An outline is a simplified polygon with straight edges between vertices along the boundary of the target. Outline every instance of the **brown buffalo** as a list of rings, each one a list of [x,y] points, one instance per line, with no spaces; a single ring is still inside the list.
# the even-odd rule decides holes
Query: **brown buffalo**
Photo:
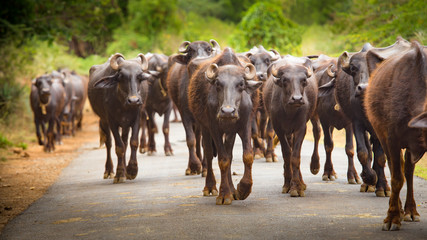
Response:
[[[312,71],[311,60],[307,58],[298,58],[288,55],[270,66],[268,79],[263,89],[263,98],[266,109],[269,115],[272,126],[280,141],[284,162],[284,183],[282,191],[284,193],[290,192],[291,197],[305,196],[306,185],[303,181],[300,169],[300,160],[301,146],[306,133],[306,122],[314,116],[317,98],[317,83]]]
[[[205,196],[214,195],[218,194],[215,178],[212,169],[212,158],[217,151],[218,157],[218,161],[221,172],[221,179],[219,195],[216,200],[216,204],[221,205],[231,204],[233,199],[240,200],[246,199],[250,195],[252,184],[252,176],[253,152],[251,144],[251,119],[256,106],[252,101],[252,95],[255,90],[262,85],[262,82],[256,81],[256,71],[254,66],[250,63],[242,64],[234,52],[230,48],[226,48],[221,54],[213,58],[202,63],[199,68],[193,75],[190,82],[189,91],[189,106],[194,116],[202,127],[204,156],[207,161],[207,170],[206,184],[203,192]],[[231,176],[231,172],[232,152],[236,135],[237,133],[240,137],[243,145],[243,160],[245,167],[244,175],[237,187],[237,191],[234,187]]]
[[[124,182],[126,178],[132,180],[137,176],[138,168],[136,156],[136,152],[138,147],[138,137],[140,118],[140,110],[146,98],[145,91],[140,91],[140,85],[144,84],[148,88],[148,80],[151,76],[146,71],[148,68],[148,63],[144,55],[140,53],[136,59],[126,60],[120,53],[116,53],[105,63],[101,65],[95,65],[91,67],[89,78],[88,97],[93,110],[100,118],[100,131],[101,139],[105,142],[107,153],[107,158],[105,167],[104,178],[109,178],[114,175],[113,164],[111,158],[111,136],[110,132],[112,132],[115,142],[118,161],[114,183],[119,183]],[[131,149],[130,161],[126,167],[125,155],[127,146],[130,128],[132,130],[130,143]]]
[[[39,145],[43,145],[46,152],[50,152],[55,150],[55,140],[60,143],[61,139],[60,121],[65,101],[65,96],[64,83],[62,78],[58,78],[51,74],[45,74],[33,80],[31,88],[30,99],[31,108],[34,115],[34,121]],[[55,124],[57,128],[56,133],[54,130]],[[40,132],[40,126],[43,134],[43,137]],[[48,128],[46,129],[46,124],[48,124]]]
[[[200,145],[200,130],[197,128],[195,119],[189,108],[188,101],[188,88],[191,74],[198,67],[191,62],[196,58],[208,58],[217,54],[220,50],[219,44],[215,40],[211,40],[210,43],[203,41],[188,42],[188,41],[183,42],[179,48],[181,54],[172,56],[169,59],[169,67],[167,79],[167,86],[168,92],[172,100],[178,108],[186,134],[186,138],[189,154],[188,166],[185,172],[186,175],[199,174],[202,172],[202,160]],[[206,172],[205,163],[204,163],[202,176],[206,176]]]
[[[145,134],[141,135],[140,151],[141,153],[148,152],[148,155],[152,155],[156,150],[156,145],[154,135],[157,131],[157,127],[155,121],[155,112],[161,116],[164,115],[162,129],[165,141],[164,146],[164,151],[166,156],[170,156],[174,154],[169,140],[169,121],[172,109],[173,109],[173,104],[167,90],[167,84],[166,84],[168,68],[168,56],[161,54],[148,54],[146,55],[148,62],[148,69],[153,78],[149,89],[146,103],[144,107],[141,127],[144,128],[146,123],[148,130],[148,146],[145,146]]]
[[[383,230],[400,230],[402,216],[405,221],[420,221],[420,216],[416,209],[413,191],[413,176],[415,163],[421,158],[427,149],[427,136],[426,132],[427,122],[427,50],[417,42],[413,42],[408,51],[402,51],[381,64],[371,77],[365,98],[365,104],[367,115],[384,149],[388,159],[391,175],[392,189],[387,216],[384,221]],[[407,193],[405,205],[403,210],[399,195],[405,179],[407,183]],[[404,156],[404,167],[402,156],[402,149],[406,149]]]
[[[333,137],[333,130],[336,129],[340,130],[344,128],[346,133],[346,143],[345,148],[348,159],[348,164],[347,177],[348,183],[353,184],[360,183],[360,179],[354,166],[353,155],[354,157],[353,134],[352,126],[351,122],[342,111],[335,99],[334,95],[330,94],[323,96],[319,95],[316,110],[321,123],[324,135],[324,146],[326,154],[326,159],[324,167],[324,172],[322,176],[322,180],[327,181],[334,181],[337,177],[333,167],[332,158],[332,153],[334,146]],[[316,77],[319,87],[329,82],[336,77],[337,59],[329,57],[325,55],[320,55],[318,59],[313,64],[314,73]]]

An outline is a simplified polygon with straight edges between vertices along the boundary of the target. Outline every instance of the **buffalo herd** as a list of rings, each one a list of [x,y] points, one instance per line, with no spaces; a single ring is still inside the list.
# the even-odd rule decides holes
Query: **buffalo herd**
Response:
[[[44,150],[49,152],[55,150],[55,142],[60,143],[62,134],[74,134],[81,126],[83,105],[87,96],[94,112],[99,116],[100,141],[106,146],[107,153],[104,178],[114,178],[114,184],[134,179],[138,172],[137,151],[151,155],[157,151],[154,138],[157,128],[154,120],[155,114],[164,115],[162,130],[165,138],[164,152],[167,157],[174,154],[169,140],[169,119],[173,109],[178,108],[185,131],[188,150],[188,164],[184,174],[189,175],[201,174],[205,179],[204,196],[216,196],[216,205],[229,205],[234,200],[245,200],[252,191],[252,166],[255,158],[264,158],[268,162],[278,162],[273,147],[280,142],[283,159],[284,182],[282,192],[294,197],[304,197],[306,188],[300,168],[301,149],[307,130],[307,122],[311,123],[315,142],[310,167],[312,173],[317,174],[321,168],[317,146],[323,129],[326,158],[322,179],[328,182],[336,179],[331,156],[334,145],[332,137],[334,129],[345,129],[346,138],[345,149],[348,159],[347,180],[349,184],[361,184],[360,192],[374,192],[379,197],[390,197],[388,213],[384,221],[383,230],[400,230],[401,221],[419,221],[413,190],[414,167],[427,149],[427,48],[416,41],[409,42],[399,36],[393,45],[381,48],[365,44],[359,52],[343,52],[338,58],[324,55],[297,57],[289,55],[281,55],[273,49],[268,51],[261,46],[255,47],[247,52],[237,53],[231,48],[221,49],[216,40],[191,42],[185,41],[179,46],[178,53],[171,56],[150,53],[140,54],[132,59],[127,59],[120,53],[113,54],[104,64],[91,66],[89,73],[89,81],[66,69],[43,75],[33,80],[30,99],[39,144],[44,146]],[[231,166],[236,135],[241,138],[243,150],[244,175],[235,188],[232,181]],[[218,191],[211,161],[217,156],[220,173],[220,182]],[[363,169],[359,177],[353,162],[354,150],[353,135],[356,141],[356,155]],[[399,194],[406,178],[407,194],[405,205],[400,202]],[[111,155],[112,140],[111,132],[114,138],[117,166],[115,172]],[[384,175],[387,160],[391,174],[391,188]],[[130,131],[130,160],[125,161]]]

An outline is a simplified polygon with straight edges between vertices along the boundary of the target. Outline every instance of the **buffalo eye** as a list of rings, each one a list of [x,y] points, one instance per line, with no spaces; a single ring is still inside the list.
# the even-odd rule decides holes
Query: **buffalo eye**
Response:
[[[307,86],[307,79],[305,78],[304,77],[301,81],[303,86],[305,86],[303,87]]]
[[[210,46],[208,47],[207,48],[207,52],[212,52],[212,48]]]
[[[241,91],[245,90],[244,89],[245,84],[242,82],[241,82],[237,84],[237,88]]]
[[[217,90],[220,90],[222,87],[220,82],[219,81],[215,81],[215,85]]]
[[[358,68],[356,66],[352,65],[350,67],[350,71],[353,73],[357,72]]]
[[[264,60],[265,64],[270,65],[270,60],[271,59],[267,58]]]
[[[138,81],[143,82],[141,81],[146,80],[149,78],[143,76],[145,75],[142,74],[138,74],[137,79]]]

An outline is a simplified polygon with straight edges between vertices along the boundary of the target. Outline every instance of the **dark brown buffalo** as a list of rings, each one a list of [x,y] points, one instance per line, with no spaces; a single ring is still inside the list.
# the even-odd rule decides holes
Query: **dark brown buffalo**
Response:
[[[148,62],[143,54],[139,54],[137,58],[129,60],[125,60],[121,54],[116,53],[105,63],[101,65],[95,65],[91,67],[89,78],[88,97],[93,110],[100,118],[100,132],[101,138],[105,143],[107,151],[107,156],[105,168],[104,178],[111,178],[114,174],[110,151],[111,147],[111,131],[115,141],[115,148],[118,161],[114,183],[120,183],[125,181],[125,179],[133,179],[137,176],[138,168],[137,164],[136,153],[138,146],[138,137],[141,107],[145,101],[146,97],[144,91],[140,91],[140,85],[144,84],[148,89],[148,83],[147,79],[152,76],[145,72],[148,68]],[[130,159],[126,168],[125,156],[130,128],[132,131],[130,143],[131,149]]]
[[[316,110],[320,120],[324,135],[324,146],[326,154],[326,159],[324,167],[324,172],[322,176],[322,180],[327,181],[334,181],[337,177],[333,167],[332,159],[331,155],[334,147],[334,143],[332,138],[334,128],[340,130],[344,128],[346,133],[346,143],[345,148],[348,159],[348,164],[347,177],[348,183],[352,184],[361,183],[354,166],[353,155],[354,157],[353,134],[352,126],[351,122],[342,111],[342,110],[337,103],[333,94],[329,94],[324,96],[319,95]],[[313,64],[313,68],[317,81],[319,87],[329,82],[336,77],[337,59],[329,57],[325,55],[320,55],[318,59]]]
[[[82,77],[78,75],[73,71],[67,69],[63,69],[59,71],[63,75],[66,82],[66,86],[69,85],[72,89],[72,95],[70,103],[64,107],[62,123],[62,129],[65,134],[70,134],[74,136],[76,130],[80,130],[81,128],[83,116],[83,110],[87,97],[87,92],[88,84],[87,79]]]
[[[252,184],[252,177],[251,172],[253,160],[253,152],[251,144],[251,119],[256,106],[252,102],[252,93],[258,89],[263,83],[256,80],[256,71],[254,66],[249,63],[243,65],[239,60],[235,53],[230,48],[226,48],[221,54],[213,58],[202,63],[191,79],[189,89],[189,105],[193,115],[202,128],[203,136],[203,144],[204,156],[207,161],[207,170],[206,184],[203,192],[205,196],[214,195],[218,194],[215,178],[212,169],[212,158],[217,151],[218,157],[218,161],[221,172],[221,179],[219,195],[216,200],[216,204],[221,205],[226,205],[231,204],[233,199],[240,200],[246,199],[250,195]],[[231,176],[231,172],[232,152],[236,135],[237,133],[240,137],[243,145],[243,160],[245,167],[244,175],[237,187],[237,191],[234,187]]]
[[[260,91],[260,96],[258,106],[255,116],[252,122],[252,137],[254,144],[254,150],[255,158],[260,158],[265,157],[267,162],[278,162],[277,157],[274,153],[273,145],[265,148],[264,140],[266,137],[266,127],[268,119],[268,116],[265,110],[264,105],[262,101],[262,91]],[[255,66],[257,73],[257,79],[264,82],[267,78],[267,70],[271,63],[279,59],[280,59],[280,55],[276,50],[266,51],[263,46],[258,46],[260,47],[255,47],[245,54],[249,59],[251,63]]]
[[[145,134],[141,135],[140,151],[141,153],[148,152],[148,155],[152,155],[156,150],[156,145],[154,135],[157,131],[157,127],[155,121],[155,112],[161,116],[164,115],[163,124],[162,128],[165,140],[164,149],[165,155],[170,156],[174,154],[169,140],[169,121],[173,105],[168,93],[166,84],[168,68],[168,56],[161,54],[148,54],[146,55],[148,62],[148,69],[153,78],[149,89],[146,103],[144,109],[144,117],[141,118],[142,126],[146,123],[148,132],[148,145],[145,147]]]
[[[167,79],[167,86],[168,92],[172,100],[178,108],[186,134],[186,140],[189,152],[188,166],[185,172],[186,175],[199,174],[202,172],[202,163],[200,159],[202,159],[200,145],[200,130],[197,129],[196,123],[194,117],[189,108],[188,101],[188,89],[190,78],[189,78],[193,71],[195,71],[197,64],[193,65],[192,60],[196,58],[207,58],[217,54],[220,50],[219,44],[215,40],[211,40],[210,43],[203,41],[190,42],[186,41],[181,44],[178,51],[182,54],[171,56],[169,59],[169,67]],[[203,176],[206,176],[205,162],[203,168]]]
[[[402,216],[405,221],[420,221],[420,216],[416,209],[413,190],[413,175],[415,165],[427,150],[427,103],[426,99],[427,93],[427,50],[417,42],[413,42],[408,51],[403,51],[381,64],[370,79],[365,98],[365,104],[367,116],[373,127],[387,155],[391,174],[392,189],[387,216],[384,220],[383,230],[400,230]],[[403,210],[399,195],[406,178],[407,184],[407,192],[405,205]],[[402,149],[406,149],[403,164]]]
[[[408,47],[407,41],[398,37],[398,41],[393,45],[385,48],[373,48],[370,44],[366,44],[360,52],[352,53],[345,52],[338,58],[338,69],[336,79],[327,84],[323,89],[333,86],[335,89],[335,97],[339,106],[347,117],[351,119],[357,147],[357,155],[362,167],[362,171],[361,176],[364,182],[359,190],[362,192],[375,192],[378,197],[390,196],[390,188],[385,177],[384,170],[386,160],[384,152],[379,141],[366,116],[363,106],[363,94],[367,86],[371,67],[397,52]],[[372,165],[372,151],[373,150],[374,160]],[[371,143],[373,147],[371,150]]]
[[[301,146],[306,133],[306,124],[315,114],[315,110],[317,98],[317,83],[312,71],[311,60],[307,58],[298,58],[288,55],[270,66],[269,73],[269,77],[263,89],[263,98],[266,109],[269,115],[272,126],[280,141],[284,162],[284,183],[282,191],[284,193],[290,192],[291,197],[305,196],[304,191],[306,187],[301,174],[300,167],[300,160]]]
[[[55,150],[55,138],[58,143],[61,139],[60,126],[60,120],[64,106],[65,98],[64,83],[62,78],[57,78],[51,75],[46,74],[35,79],[32,83],[30,97],[30,102],[34,117],[34,121],[39,145],[43,145],[46,152],[50,152]],[[55,124],[57,128],[56,134],[54,130]],[[43,137],[40,132],[40,126],[43,134]],[[46,129],[46,124],[48,124],[48,128]]]

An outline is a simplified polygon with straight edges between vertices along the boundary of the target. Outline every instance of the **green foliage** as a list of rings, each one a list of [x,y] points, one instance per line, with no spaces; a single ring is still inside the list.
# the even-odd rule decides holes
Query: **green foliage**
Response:
[[[258,2],[249,9],[238,25],[238,31],[232,36],[231,41],[236,48],[240,51],[251,48],[253,46],[261,44],[268,48],[273,48],[284,54],[290,54],[299,55],[301,52],[300,45],[302,40],[301,36],[304,29],[284,16],[281,8],[279,5],[266,2]]]
[[[375,46],[382,47],[393,44],[399,35],[408,40],[415,39],[425,44],[427,31],[426,25],[427,17],[427,6],[423,0],[398,0],[390,1],[368,0],[354,1],[352,8],[350,12],[343,12],[339,14],[334,22],[332,30],[336,33],[342,34],[345,42],[346,42],[345,49],[356,50],[360,48],[364,42],[370,42]]]
[[[19,142],[21,143],[16,144],[16,146],[24,150],[26,150],[28,148],[28,144],[23,142]]]
[[[13,146],[13,144],[4,136],[0,133],[0,148],[5,148]]]

